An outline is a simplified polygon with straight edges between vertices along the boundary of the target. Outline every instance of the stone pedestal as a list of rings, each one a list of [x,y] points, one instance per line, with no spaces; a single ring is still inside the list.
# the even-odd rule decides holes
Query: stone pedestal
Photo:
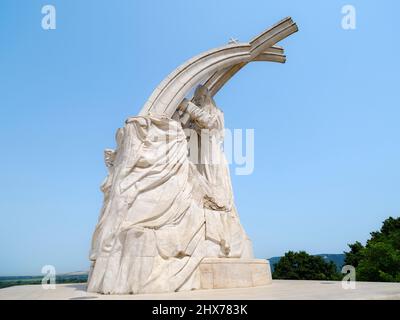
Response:
[[[271,269],[268,261],[263,259],[245,259],[223,258],[204,258],[200,265],[201,289],[212,289],[235,288],[241,288],[261,286],[267,285],[272,283]]]

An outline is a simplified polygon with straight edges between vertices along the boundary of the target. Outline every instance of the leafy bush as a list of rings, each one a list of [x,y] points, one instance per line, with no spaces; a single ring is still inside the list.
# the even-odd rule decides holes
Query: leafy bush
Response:
[[[336,265],[332,262],[326,262],[322,257],[310,255],[304,251],[297,252],[289,251],[276,263],[274,267],[273,278],[276,279],[310,280],[341,280],[341,275],[337,272]]]

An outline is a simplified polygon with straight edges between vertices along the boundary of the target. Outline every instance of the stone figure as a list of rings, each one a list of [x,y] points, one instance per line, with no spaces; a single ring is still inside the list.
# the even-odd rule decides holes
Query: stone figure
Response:
[[[138,116],[127,119],[124,127],[117,130],[115,150],[107,149],[105,153],[105,162],[109,172],[101,188],[104,194],[103,207],[93,235],[90,253],[91,267],[88,283],[88,291],[109,294],[129,294],[167,292],[207,288],[247,287],[270,283],[271,277],[268,261],[253,258],[252,245],[242,226],[235,206],[228,164],[221,148],[224,137],[224,114],[215,104],[213,96],[234,74],[250,61],[269,61],[284,62],[283,49],[274,44],[296,31],[297,27],[290,18],[286,18],[254,39],[248,44],[235,42],[193,58],[169,75],[154,92]],[[193,99],[189,101],[185,98],[192,87],[196,87]],[[188,130],[194,139],[187,140]]]
[[[205,86],[199,85],[194,94],[193,103],[185,99],[178,108],[180,112],[188,114],[190,119],[189,128],[194,129],[198,137],[195,141],[198,145],[198,161],[195,166],[204,179],[207,186],[207,191],[204,196],[203,201],[206,229],[206,239],[209,240],[207,257],[239,257],[253,258],[251,243],[240,224],[236,209],[234,205],[233,194],[228,163],[223,152],[222,147],[224,136],[224,118],[223,113],[216,105],[208,90]],[[218,247],[212,245],[213,243],[218,244]]]

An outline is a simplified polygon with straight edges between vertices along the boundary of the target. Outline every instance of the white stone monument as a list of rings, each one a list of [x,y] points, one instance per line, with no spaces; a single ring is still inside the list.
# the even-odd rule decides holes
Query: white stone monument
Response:
[[[153,92],[138,116],[127,119],[125,126],[117,131],[116,138],[117,146],[115,150],[106,149],[105,160],[109,173],[101,188],[104,193],[104,201],[99,220],[94,232],[90,254],[91,266],[87,291],[108,294],[129,294],[169,292],[199,289],[249,287],[265,285],[271,282],[271,271],[267,260],[254,259],[251,242],[240,223],[238,214],[235,207],[228,165],[221,148],[223,140],[224,120],[222,111],[216,106],[213,97],[229,79],[248,63],[254,61],[286,62],[283,49],[275,44],[298,30],[291,18],[286,18],[247,43],[230,41],[228,45],[208,51],[189,60],[167,76]],[[191,102],[185,98],[195,87],[195,92]]]

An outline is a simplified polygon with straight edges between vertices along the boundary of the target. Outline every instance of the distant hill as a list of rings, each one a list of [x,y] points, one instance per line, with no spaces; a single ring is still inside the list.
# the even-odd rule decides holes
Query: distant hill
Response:
[[[324,260],[328,262],[330,261],[334,262],[337,268],[338,272],[340,272],[344,263],[345,255],[343,254],[318,254],[314,256],[319,256],[323,258]],[[272,272],[274,271],[274,265],[279,262],[279,261],[281,257],[272,257],[268,259],[270,263]]]

